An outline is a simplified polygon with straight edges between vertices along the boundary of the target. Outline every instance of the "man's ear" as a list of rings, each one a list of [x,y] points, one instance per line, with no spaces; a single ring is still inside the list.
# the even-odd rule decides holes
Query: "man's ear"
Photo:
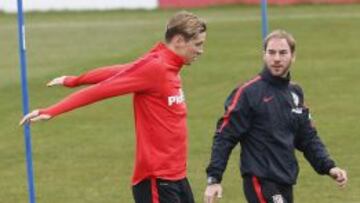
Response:
[[[178,34],[172,37],[174,38],[171,39],[171,43],[177,47],[181,46],[186,42],[184,37],[182,35]]]

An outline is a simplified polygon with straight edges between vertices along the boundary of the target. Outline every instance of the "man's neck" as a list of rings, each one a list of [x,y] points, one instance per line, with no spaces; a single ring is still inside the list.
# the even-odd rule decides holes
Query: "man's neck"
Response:
[[[178,54],[174,46],[170,43],[165,42],[165,44],[164,42],[165,46],[173,52],[177,54]]]

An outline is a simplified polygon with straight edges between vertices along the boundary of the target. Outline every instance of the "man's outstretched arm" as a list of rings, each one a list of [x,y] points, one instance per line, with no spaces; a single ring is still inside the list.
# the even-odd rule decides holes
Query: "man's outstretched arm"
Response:
[[[35,110],[24,116],[20,122],[21,126],[23,124],[44,120],[47,120],[58,115],[89,104],[108,98],[130,93],[150,91],[157,87],[159,83],[158,76],[159,72],[155,70],[159,66],[152,56],[148,58],[141,61],[141,63],[135,64],[126,71],[121,72],[110,78],[102,82],[80,90],[68,96],[59,102],[47,108]]]
[[[104,81],[114,76],[120,72],[123,71],[131,65],[132,64],[118,64],[116,65],[102,67],[89,71],[78,76],[63,76],[57,77],[48,82],[47,85],[48,87],[57,86],[75,87],[83,85],[89,85],[96,84],[100,82]]]

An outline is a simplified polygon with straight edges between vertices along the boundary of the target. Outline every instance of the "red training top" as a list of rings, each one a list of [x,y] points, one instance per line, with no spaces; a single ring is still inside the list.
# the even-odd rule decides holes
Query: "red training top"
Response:
[[[186,168],[188,133],[186,119],[187,111],[184,96],[181,87],[181,80],[179,72],[184,63],[183,58],[179,56],[166,47],[163,43],[159,43],[153,49],[142,57],[133,62],[128,64],[105,67],[93,70],[78,77],[74,76],[66,77],[64,86],[73,87],[85,84],[95,84],[70,95],[58,103],[45,109],[40,110],[40,114],[47,114],[53,117],[65,112],[108,98],[130,93],[135,93],[133,98],[136,132],[136,157],[134,173],[132,182],[134,185],[146,178],[151,177],[161,178],[171,180],[178,180],[186,177]]]

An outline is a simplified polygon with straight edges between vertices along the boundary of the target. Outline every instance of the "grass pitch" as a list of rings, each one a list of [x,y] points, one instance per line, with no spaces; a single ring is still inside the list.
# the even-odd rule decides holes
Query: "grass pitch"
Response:
[[[332,156],[340,166],[348,170],[349,182],[347,189],[339,190],[330,178],[316,174],[302,156],[298,154],[301,170],[295,190],[295,202],[314,203],[360,203],[359,131],[360,97],[359,91],[360,81],[360,39],[360,5],[335,6],[313,5],[303,6],[269,7],[270,29],[283,28],[294,34],[297,41],[297,60],[292,70],[293,79],[302,85],[321,136]],[[132,174],[134,151],[134,133],[131,97],[125,96],[108,100],[68,113],[46,123],[40,123],[32,126],[33,149],[37,203],[91,203],[132,202],[130,179]],[[28,68],[31,109],[49,106],[74,90],[63,88],[45,88],[46,82],[57,75],[78,74],[96,67],[130,61],[148,50],[156,42],[162,39],[166,21],[176,10],[164,11],[147,11],[70,12],[56,13],[32,13],[26,15]],[[225,98],[236,85],[249,79],[261,70],[261,24],[259,7],[231,6],[191,10],[207,20],[209,29],[205,52],[198,62],[183,70],[184,89],[189,110],[190,149],[189,153],[188,174],[197,203],[201,202],[205,185],[205,168],[208,163],[216,120],[222,115]],[[28,201],[22,129],[17,125],[21,115],[21,96],[19,74],[16,15],[0,14],[0,115],[0,161],[0,202],[15,203]],[[223,181],[224,192],[222,202],[226,203],[245,202],[238,168],[239,150],[238,146],[232,153]]]

